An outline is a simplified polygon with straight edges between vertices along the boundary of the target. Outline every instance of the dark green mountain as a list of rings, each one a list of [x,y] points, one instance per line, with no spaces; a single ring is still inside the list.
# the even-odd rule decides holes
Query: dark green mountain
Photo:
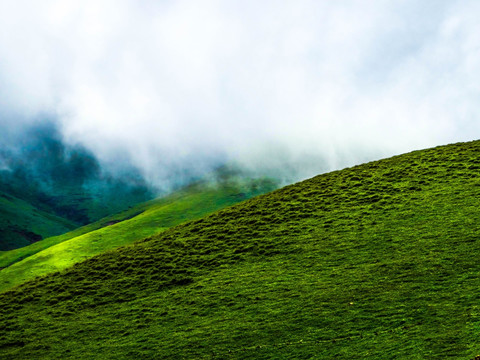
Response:
[[[480,226],[480,145],[478,141],[423,150],[322,175],[252,199],[197,220],[180,225],[131,245],[107,252],[77,264],[67,270],[28,282],[0,295],[0,357],[7,359],[204,359],[208,358],[225,359],[473,359],[480,351],[480,276]]]
[[[80,146],[68,145],[64,143],[55,126],[50,122],[31,128],[12,144],[6,143],[0,145],[0,228],[0,251],[22,247],[47,237],[64,233],[81,225],[87,224],[136,204],[154,198],[154,191],[145,182],[135,169],[126,169],[121,173],[115,174],[101,168],[97,159],[86,149]]]
[[[31,204],[25,201],[0,191],[0,251],[12,249],[28,245],[39,241],[43,238],[67,232],[78,226],[73,222],[50,213],[41,210],[35,207]]]

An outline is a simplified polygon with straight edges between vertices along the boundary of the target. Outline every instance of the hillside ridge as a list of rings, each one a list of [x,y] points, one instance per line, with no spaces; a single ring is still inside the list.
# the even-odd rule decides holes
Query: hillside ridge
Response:
[[[61,272],[33,280],[0,295],[0,329],[0,351],[8,358],[76,357],[105,358],[257,358],[401,358],[461,359],[474,357],[479,350],[477,341],[480,330],[479,304],[480,266],[475,255],[480,251],[480,209],[477,198],[480,193],[480,141],[473,141],[417,151],[317,176],[177,226],[133,244],[100,254]]]

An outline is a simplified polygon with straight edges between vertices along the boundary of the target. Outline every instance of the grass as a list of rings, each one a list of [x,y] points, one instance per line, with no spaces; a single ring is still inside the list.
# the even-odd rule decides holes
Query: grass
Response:
[[[271,359],[345,358],[386,359],[472,359],[479,353],[480,317],[479,238],[480,142],[469,142],[419,151],[318,176],[169,229],[139,242],[100,254],[63,271],[30,281],[0,295],[0,353],[4,359],[81,358],[104,359],[238,358]]]
[[[0,253],[0,267],[4,268],[0,273],[0,292],[38,276],[64,269],[80,261],[119,246],[128,244],[140,239],[150,236],[187,220],[199,218],[214,211],[251,197],[274,189],[277,185],[270,179],[242,180],[233,178],[219,183],[215,185],[207,183],[197,183],[165,197],[153,200],[136,206],[128,210],[59,236],[45,239],[26,247]]]

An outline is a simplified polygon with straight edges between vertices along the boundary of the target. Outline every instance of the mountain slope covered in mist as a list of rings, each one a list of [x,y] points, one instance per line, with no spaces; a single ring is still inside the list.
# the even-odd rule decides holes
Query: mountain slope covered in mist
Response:
[[[47,358],[146,359],[171,358],[244,358],[267,359],[275,358],[470,359],[480,352],[479,286],[480,214],[480,141],[475,141],[414,152],[318,176],[169,229],[135,244],[107,252],[77,264],[65,271],[31,281],[0,295],[0,353],[4,358],[27,359]]]
[[[115,172],[103,168],[96,157],[85,148],[79,145],[70,145],[65,143],[55,124],[47,120],[42,123],[28,128],[20,134],[8,136],[8,132],[0,134],[0,192],[5,200],[0,203],[0,213],[6,214],[0,224],[0,250],[4,250],[21,247],[43,238],[59,234],[125,209],[132,205],[152,199],[155,193],[136,170],[128,168]],[[44,229],[38,225],[39,221],[30,215],[32,211],[46,217]],[[14,206],[8,203],[12,198],[16,198]],[[52,222],[60,222],[59,226],[53,226]]]
[[[202,181],[174,192],[170,195],[137,205],[124,212],[104,218],[96,222],[59,236],[45,239],[25,247],[0,253],[0,268],[4,268],[0,273],[0,292],[32,278],[67,268],[80,261],[119,246],[128,244],[152,235],[183,222],[199,218],[211,212],[278,188],[277,182],[270,179],[254,179],[227,177],[214,183]]]

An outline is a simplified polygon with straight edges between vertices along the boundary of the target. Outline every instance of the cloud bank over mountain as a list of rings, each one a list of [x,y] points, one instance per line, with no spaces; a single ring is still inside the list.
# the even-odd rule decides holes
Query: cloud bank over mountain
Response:
[[[131,163],[138,167],[149,180],[161,183],[184,173],[202,173],[224,162],[236,162],[253,170],[290,172],[297,178],[401,152],[445,143],[479,138],[480,52],[480,25],[477,20],[480,4],[476,1],[281,1],[125,1],[58,1],[48,0],[40,2],[20,0],[0,3],[0,119],[4,143],[16,133],[47,118],[55,122],[66,142],[85,146],[105,164]]]

